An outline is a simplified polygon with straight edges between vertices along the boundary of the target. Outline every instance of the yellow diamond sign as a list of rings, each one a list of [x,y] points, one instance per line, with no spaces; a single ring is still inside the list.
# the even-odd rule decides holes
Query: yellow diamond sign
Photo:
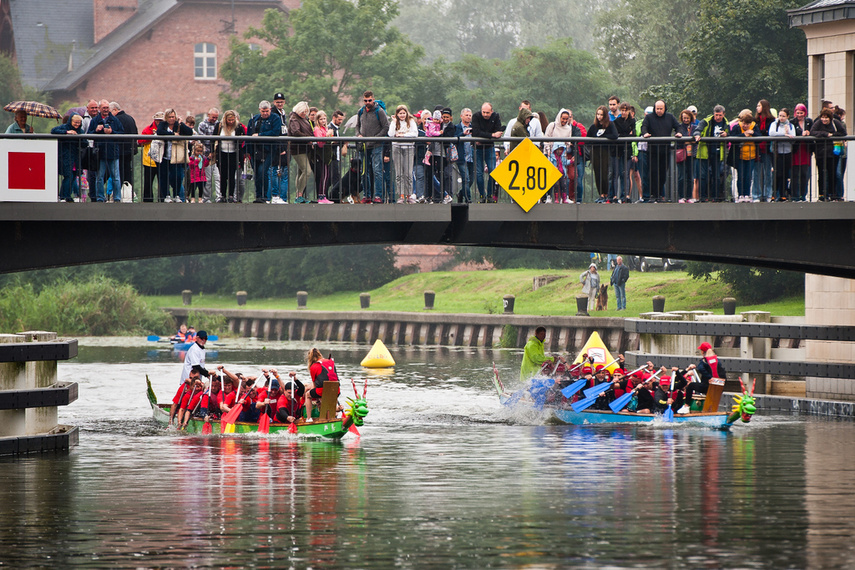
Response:
[[[519,144],[491,174],[492,178],[499,184],[524,211],[528,212],[561,177],[561,173],[546,157],[542,152],[530,139],[526,138]]]

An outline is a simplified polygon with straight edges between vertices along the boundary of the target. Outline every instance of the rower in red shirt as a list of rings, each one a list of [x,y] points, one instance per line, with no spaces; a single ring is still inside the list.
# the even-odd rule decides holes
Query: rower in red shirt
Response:
[[[291,371],[291,381],[287,381],[283,384],[282,393],[278,398],[277,407],[276,420],[281,423],[295,423],[303,416],[303,408],[305,401],[305,388],[302,383],[296,380],[296,374]]]
[[[333,359],[324,359],[320,351],[316,347],[308,350],[307,361],[312,384],[306,399],[306,422],[313,422],[312,413],[313,400],[320,400],[322,396],[324,382],[328,380],[338,382],[338,376]]]
[[[195,381],[203,374],[207,376],[209,372],[201,365],[194,365],[191,369],[190,374],[183,384],[182,383],[173,399],[172,405],[170,409],[170,416],[167,428],[171,425],[177,411],[186,406],[189,402]],[[180,425],[181,418],[179,414],[179,421],[177,425]]]

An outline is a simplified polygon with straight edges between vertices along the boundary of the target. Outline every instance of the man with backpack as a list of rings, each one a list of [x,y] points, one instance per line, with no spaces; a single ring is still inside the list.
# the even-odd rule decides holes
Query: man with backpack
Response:
[[[376,101],[372,91],[364,91],[363,100],[364,105],[358,112],[356,131],[358,137],[383,137],[388,135],[389,124],[382,101]],[[373,203],[383,203],[384,144],[376,142],[364,143],[366,168],[363,186],[365,200],[370,198],[371,187],[369,183],[368,168],[369,164],[373,178]]]

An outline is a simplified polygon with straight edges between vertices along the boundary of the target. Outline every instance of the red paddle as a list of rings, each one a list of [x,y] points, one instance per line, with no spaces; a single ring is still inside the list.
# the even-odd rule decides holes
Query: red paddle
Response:
[[[235,399],[236,400],[234,406],[226,414],[222,416],[221,423],[221,433],[225,433],[228,425],[236,422],[242,410],[242,406],[237,400],[240,394],[240,390],[242,386],[243,380],[240,380]]]

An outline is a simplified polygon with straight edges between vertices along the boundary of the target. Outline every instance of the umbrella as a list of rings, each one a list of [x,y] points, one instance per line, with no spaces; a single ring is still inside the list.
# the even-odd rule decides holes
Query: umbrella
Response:
[[[62,115],[53,107],[41,103],[30,101],[16,101],[8,104],[4,107],[4,110],[14,113],[20,111],[24,111],[27,115],[40,117],[61,119]]]

